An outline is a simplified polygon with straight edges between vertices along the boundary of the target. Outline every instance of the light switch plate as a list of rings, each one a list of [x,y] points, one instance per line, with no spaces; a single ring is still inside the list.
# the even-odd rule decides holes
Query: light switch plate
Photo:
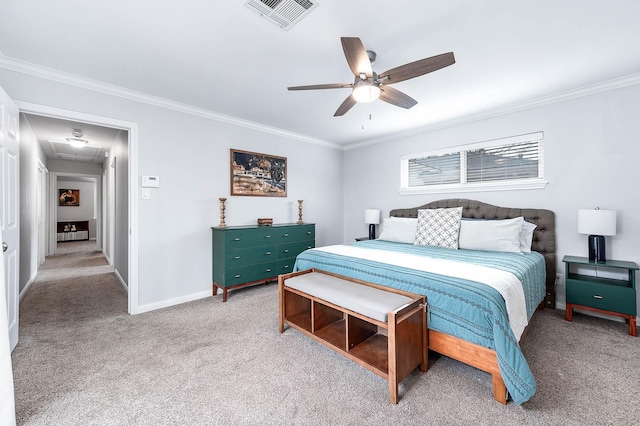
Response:
[[[151,199],[151,193],[150,188],[142,188],[142,199]]]

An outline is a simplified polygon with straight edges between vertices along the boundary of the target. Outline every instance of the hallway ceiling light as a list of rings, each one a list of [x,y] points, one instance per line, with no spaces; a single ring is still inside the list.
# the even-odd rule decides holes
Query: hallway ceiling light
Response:
[[[85,146],[89,143],[89,141],[84,139],[73,137],[75,138],[66,138],[67,142],[73,147],[77,148],[81,148]]]

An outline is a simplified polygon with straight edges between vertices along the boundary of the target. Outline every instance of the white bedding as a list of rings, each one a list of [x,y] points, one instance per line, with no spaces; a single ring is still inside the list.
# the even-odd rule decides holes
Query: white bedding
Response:
[[[334,254],[359,258],[422,271],[474,281],[490,286],[500,293],[505,300],[510,326],[518,341],[528,323],[527,318],[524,292],[521,281],[512,273],[484,266],[432,258],[410,254],[385,251],[349,245],[333,245],[314,249]]]

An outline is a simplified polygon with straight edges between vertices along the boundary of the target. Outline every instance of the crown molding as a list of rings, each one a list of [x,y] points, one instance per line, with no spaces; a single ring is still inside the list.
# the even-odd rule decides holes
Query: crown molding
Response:
[[[640,72],[626,76],[587,86],[533,99],[486,111],[414,129],[404,132],[380,138],[348,144],[343,147],[345,151],[382,143],[456,126],[534,108],[553,104],[569,100],[640,84]]]
[[[304,142],[339,150],[344,149],[341,145],[278,128],[265,125],[182,103],[113,85],[27,62],[4,56],[0,51],[0,68],[76,87],[155,106],[179,112],[254,130]]]

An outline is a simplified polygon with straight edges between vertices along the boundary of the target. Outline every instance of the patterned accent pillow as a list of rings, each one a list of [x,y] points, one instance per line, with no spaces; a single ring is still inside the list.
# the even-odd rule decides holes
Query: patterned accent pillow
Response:
[[[436,246],[451,249],[458,249],[460,226],[462,214],[462,207],[448,208],[418,210],[418,219],[416,237],[413,245]]]

